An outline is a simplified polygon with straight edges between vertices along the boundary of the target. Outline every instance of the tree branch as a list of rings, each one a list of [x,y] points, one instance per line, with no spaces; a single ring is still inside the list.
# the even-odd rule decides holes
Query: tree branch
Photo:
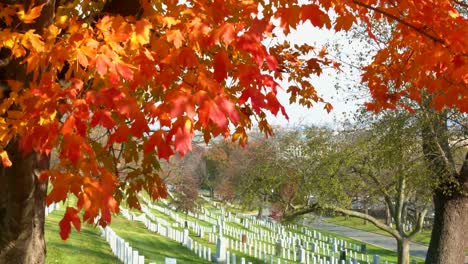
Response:
[[[358,218],[369,221],[375,226],[383,231],[387,232],[392,236],[397,239],[402,239],[402,236],[396,230],[385,224],[381,222],[377,219],[369,215],[351,210],[339,207],[333,206],[320,206],[316,204],[312,206],[293,213],[284,217],[288,220],[291,220],[298,216],[314,212],[321,210],[326,209],[332,210],[336,212],[342,213],[349,216]]]
[[[395,20],[404,25],[427,37],[435,42],[442,44],[445,44],[445,41],[442,39],[432,35],[417,27],[407,22],[396,16],[376,7],[367,4],[354,0],[352,2],[359,6],[369,9],[382,14],[394,20]]]
[[[417,223],[415,228],[407,237],[411,240],[415,235],[421,231],[423,226],[424,220],[428,210],[426,207],[423,211],[417,214]]]
[[[454,3],[463,7],[468,8],[468,4],[458,0],[452,0],[453,3],[454,1]]]

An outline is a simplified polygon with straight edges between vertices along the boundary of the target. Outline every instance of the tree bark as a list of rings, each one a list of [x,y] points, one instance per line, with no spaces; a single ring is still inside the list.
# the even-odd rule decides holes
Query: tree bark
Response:
[[[460,195],[453,197],[448,197],[438,191],[433,197],[435,210],[434,222],[428,251],[425,264],[463,264],[465,256],[464,251],[468,244],[468,197]]]
[[[9,144],[6,148],[13,165],[7,168],[1,168],[0,179],[0,223],[0,263],[5,264],[39,264],[45,262],[46,247],[44,237],[45,203],[45,198],[47,190],[47,183],[42,183],[38,181],[38,175],[41,170],[47,169],[49,162],[48,157],[40,157],[37,153],[32,153],[25,156],[19,148],[16,140]]]
[[[19,138],[14,138],[3,146],[12,162],[12,166],[6,168],[1,166],[0,167],[0,264],[40,264],[45,262],[46,247],[44,236],[45,204],[45,199],[47,192],[47,182],[38,182],[39,172],[48,168],[50,159],[33,152],[25,155],[18,145]],[[9,49],[1,49],[0,79],[4,96],[9,96],[9,88],[6,84],[6,80],[14,80],[22,82],[27,87],[31,79],[26,73],[26,66],[17,59],[12,59]],[[23,24],[16,20],[9,28],[13,31],[17,30],[21,32],[31,29],[40,34],[44,28],[53,23],[55,0],[35,0],[34,5],[44,4],[41,14],[32,24]],[[21,4],[26,9],[30,7],[32,0],[18,1],[0,0],[0,4]],[[6,24],[0,24],[0,27],[5,28]],[[13,104],[12,108],[20,108]]]
[[[215,198],[214,195],[214,188],[210,187],[209,188],[210,196],[213,200]]]
[[[408,264],[410,263],[409,246],[409,240],[405,238],[401,239],[397,239],[398,255],[398,264]]]
[[[369,215],[369,210],[367,201],[365,201],[364,204],[364,214]],[[368,224],[368,220],[367,219],[363,219],[363,224],[366,225]]]
[[[385,202],[386,209],[385,211],[386,215],[385,220],[385,224],[391,227],[392,227],[392,218],[389,205],[386,203]]]
[[[430,242],[425,264],[464,264],[464,251],[468,244],[468,152],[459,171],[455,164],[449,144],[447,119],[445,113],[434,113],[429,111],[426,115],[426,121],[422,129],[423,147],[424,154],[435,179],[440,184],[433,189],[433,201],[435,210],[434,221]]]

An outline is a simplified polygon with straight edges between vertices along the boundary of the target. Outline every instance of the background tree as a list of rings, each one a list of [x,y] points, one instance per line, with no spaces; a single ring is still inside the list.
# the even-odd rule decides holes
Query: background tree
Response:
[[[281,173],[280,165],[277,161],[278,155],[277,149],[273,142],[258,138],[250,143],[245,149],[242,161],[242,165],[237,172],[237,176],[233,177],[232,183],[236,193],[237,201],[242,205],[249,209],[258,208],[257,217],[262,217],[264,214],[264,209],[269,203],[275,190],[277,190],[281,181],[281,177],[286,176]]]
[[[381,115],[373,121],[368,118],[361,120],[366,126],[360,129],[335,135],[333,142],[328,142],[329,150],[323,152],[321,159],[324,163],[323,170],[316,170],[307,177],[309,184],[302,185],[308,189],[301,190],[305,201],[292,207],[287,217],[293,217],[319,210],[329,210],[369,221],[380,229],[388,233],[397,240],[398,248],[398,263],[409,264],[409,240],[421,231],[430,199],[427,168],[425,167],[417,124],[414,117],[402,112],[397,113],[387,112]],[[382,200],[390,210],[390,214],[396,226],[389,225],[370,215],[366,209],[377,204],[382,204]],[[353,210],[353,206],[363,206],[362,210]],[[312,196],[316,199],[313,204],[307,198]]]
[[[169,194],[171,197],[171,202],[177,209],[186,213],[196,211],[198,207],[200,184],[199,179],[197,175],[200,162],[202,162],[202,158],[205,151],[204,147],[202,147],[195,145],[190,153],[182,157],[178,155],[172,156],[169,162],[161,162],[161,171],[162,178],[167,186],[169,187]]]

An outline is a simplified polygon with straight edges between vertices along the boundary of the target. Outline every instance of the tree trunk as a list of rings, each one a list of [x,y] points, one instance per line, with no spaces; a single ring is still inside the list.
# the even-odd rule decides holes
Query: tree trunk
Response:
[[[367,215],[369,215],[368,205],[366,201],[364,204],[364,213]],[[364,219],[363,224],[366,225],[368,224],[368,220],[366,219]]]
[[[385,210],[386,215],[385,220],[385,224],[391,227],[392,225],[392,217],[390,211],[389,205],[386,203],[385,202],[386,208],[386,212]]]
[[[434,222],[428,251],[425,264],[463,264],[465,256],[464,251],[468,244],[468,197],[464,196],[448,197],[439,192],[433,196],[435,211]]]
[[[262,217],[263,213],[263,202],[259,205],[258,210],[257,218],[260,219]]]
[[[41,156],[33,152],[25,155],[19,147],[18,138],[14,138],[3,146],[12,162],[12,166],[5,168],[0,165],[0,264],[40,264],[45,262],[46,247],[44,237],[45,203],[45,199],[47,192],[47,182],[38,182],[38,177],[41,171],[47,169],[49,165],[49,158]],[[0,0],[0,4],[9,4],[14,3],[22,5],[25,10],[34,2],[34,6],[44,4],[41,14],[31,24],[23,24],[16,20],[9,26],[9,30],[24,32],[30,29],[34,29],[36,33],[41,34],[43,29],[52,23],[54,16],[55,0],[28,0],[20,1]],[[26,73],[26,65],[17,59],[12,59],[10,49],[2,48],[0,52],[0,80],[4,97],[9,95],[9,88],[5,81],[14,80],[22,82],[25,87],[29,87],[30,77]],[[21,111],[16,104],[10,108]],[[6,24],[1,22],[0,27],[5,28]]]
[[[436,114],[429,112],[422,130],[423,146],[425,157],[434,176],[439,185],[434,188],[433,193],[433,200],[435,212],[434,221],[430,242],[425,264],[464,264],[464,251],[468,244],[468,152],[461,167],[457,172],[458,167],[454,161],[448,138],[448,129],[446,113],[440,113]]]
[[[38,172],[48,167],[49,160],[34,153],[23,156],[22,151],[18,149],[18,143],[15,141],[9,144],[6,148],[13,165],[7,168],[1,168],[0,181],[0,263],[5,264],[39,264],[45,262],[46,247],[44,237],[45,203],[45,198],[47,190],[47,183],[42,183],[38,182]]]
[[[404,238],[400,239],[397,239],[398,255],[398,264],[408,264],[410,263],[409,246],[409,240]]]

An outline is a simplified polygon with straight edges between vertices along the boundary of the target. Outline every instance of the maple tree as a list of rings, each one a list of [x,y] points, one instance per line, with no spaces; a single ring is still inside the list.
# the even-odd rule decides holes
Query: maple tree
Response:
[[[363,75],[375,100],[368,108],[375,109],[398,106],[403,95],[420,102],[423,95],[430,95],[429,105],[438,111],[447,106],[467,113],[467,32],[466,19],[456,11],[457,1],[432,1],[324,0],[301,4],[285,0],[263,1],[213,1],[37,0],[14,1],[0,0],[0,77],[2,92],[0,126],[0,154],[4,168],[0,180],[0,193],[5,194],[0,201],[0,263],[40,263],[44,262],[45,246],[43,240],[44,202],[48,181],[53,189],[47,196],[45,203],[64,201],[70,193],[77,197],[77,204],[68,207],[60,224],[62,238],[67,238],[73,224],[79,231],[81,220],[92,223],[97,216],[101,225],[110,223],[112,213],[117,213],[119,203],[124,197],[130,206],[139,208],[136,192],[145,189],[153,199],[166,196],[166,190],[158,174],[158,159],[167,159],[176,152],[184,156],[191,148],[191,139],[196,131],[201,131],[206,142],[220,134],[244,145],[247,141],[246,131],[256,125],[269,136],[273,131],[266,118],[266,112],[287,115],[276,97],[282,79],[289,81],[290,85],[282,88],[289,92],[292,101],[308,106],[323,101],[309,81],[310,77],[321,74],[323,67],[340,67],[328,57],[325,49],[308,45],[292,45],[285,41],[267,46],[265,39],[275,37],[275,27],[287,33],[306,21],[317,27],[347,30],[358,20],[367,24],[368,32],[372,39],[372,19],[382,19],[395,26],[391,39],[378,53]],[[140,165],[122,173],[117,169],[119,160]],[[104,140],[96,140],[89,136],[95,128],[105,128]],[[60,163],[49,167],[50,152],[58,149]],[[119,157],[114,157],[114,146],[120,146]],[[331,110],[331,104],[325,103],[326,110]]]

